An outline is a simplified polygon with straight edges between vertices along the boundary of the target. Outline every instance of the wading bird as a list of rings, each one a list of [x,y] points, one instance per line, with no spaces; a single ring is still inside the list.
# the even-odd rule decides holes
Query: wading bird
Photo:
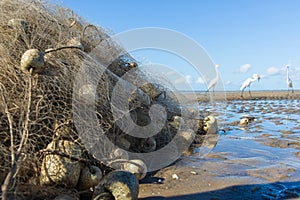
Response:
[[[248,86],[249,90],[249,93],[252,98],[251,90],[250,92],[250,87],[251,83],[255,82],[257,80],[259,81],[260,80],[260,76],[257,74],[253,74],[252,78],[249,78],[244,81],[240,89],[242,91],[241,93],[241,97],[243,97],[243,93],[246,87],[247,88]]]
[[[214,89],[219,79],[219,74],[218,69],[220,65],[216,64],[218,65],[215,65],[215,67],[216,77],[210,81],[208,85],[208,90],[207,88],[206,93],[212,88],[214,93]]]
[[[286,81],[288,88],[288,95],[291,87],[292,93],[294,93],[292,81],[289,76],[289,67],[291,66],[287,65],[286,64],[286,68],[287,76],[286,74],[287,78]]]

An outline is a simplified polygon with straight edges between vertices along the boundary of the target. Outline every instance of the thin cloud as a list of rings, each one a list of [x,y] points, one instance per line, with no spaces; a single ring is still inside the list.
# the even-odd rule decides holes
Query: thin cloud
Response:
[[[240,65],[239,72],[244,73],[248,72],[251,67],[251,65],[249,64],[245,64],[241,66]]]
[[[230,81],[226,81],[225,84],[226,85],[232,85],[233,83],[233,82],[229,80]]]
[[[191,75],[187,75],[185,76],[186,82],[186,83],[191,84],[192,83],[192,79]]]
[[[178,76],[179,75],[178,72],[171,70],[167,72],[166,75],[166,76],[170,77],[168,76]]]
[[[205,84],[206,82],[202,77],[198,77],[198,80],[197,78],[196,83],[201,84]]]
[[[290,76],[293,81],[294,81],[293,84],[296,85],[295,81],[300,81],[300,66],[292,68],[290,70]]]
[[[179,79],[175,80],[175,83],[178,84],[191,84],[192,83],[192,79],[191,75],[187,75],[184,77],[180,77]]]
[[[269,67],[267,70],[267,74],[271,76],[278,75],[281,73],[281,69],[280,69],[276,67]]]

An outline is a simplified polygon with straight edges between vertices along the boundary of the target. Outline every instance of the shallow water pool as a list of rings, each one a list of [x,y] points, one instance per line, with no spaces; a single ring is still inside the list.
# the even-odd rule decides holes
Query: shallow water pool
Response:
[[[292,183],[296,184],[288,187],[296,187],[300,180],[300,100],[236,100],[223,103],[219,102],[212,103],[208,105],[202,104],[195,106],[205,114],[215,115],[218,120],[219,130],[218,143],[213,147],[209,153],[206,151],[201,151],[201,147],[195,151],[193,155],[185,159],[185,163],[194,167],[201,167],[203,160],[216,163],[216,165],[224,165],[223,170],[216,172],[216,176],[221,177],[236,177],[241,178],[249,177],[254,178],[259,183],[274,183],[281,182]],[[249,125],[243,126],[238,123],[243,116],[251,116],[255,118]]]

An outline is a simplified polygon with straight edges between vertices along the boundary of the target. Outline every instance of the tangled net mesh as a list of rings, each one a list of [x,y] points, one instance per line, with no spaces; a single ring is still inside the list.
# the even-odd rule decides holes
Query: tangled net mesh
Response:
[[[147,81],[148,77],[138,69],[136,61],[121,47],[116,43],[110,40],[109,34],[103,28],[91,25],[68,9],[36,0],[31,1],[23,0],[0,0],[0,6],[1,10],[0,15],[0,142],[0,184],[4,182],[6,175],[10,172],[15,161],[23,167],[17,169],[11,179],[15,188],[10,191],[25,199],[35,196],[46,199],[55,197],[65,188],[41,187],[37,181],[40,174],[40,167],[44,156],[43,151],[52,140],[65,139],[78,142],[82,147],[73,119],[73,103],[74,95],[85,96],[80,88],[74,92],[74,81],[79,80],[76,76],[83,65],[88,66],[85,73],[98,73],[97,80],[81,80],[89,87],[89,83],[96,82],[97,86],[95,90],[97,95],[95,106],[97,112],[98,124],[109,139],[115,142],[124,133],[116,124],[111,109],[112,92],[116,84],[127,71],[136,68],[133,73],[139,77],[132,80],[128,85],[135,85],[140,78]],[[148,106],[140,100],[144,98],[146,102],[150,94],[145,96],[144,91],[149,93],[149,88],[140,88],[136,94],[131,97],[130,106],[130,114],[137,124],[144,125],[149,123]],[[37,49],[44,53],[45,63],[42,71],[26,73],[20,69],[20,60],[23,53],[30,49]],[[174,95],[168,93],[165,98],[160,98],[160,94],[155,94],[149,99],[152,103],[160,100],[162,104],[170,106],[166,116],[170,121],[175,115],[179,115],[180,109]],[[177,131],[170,126],[165,126],[161,134],[155,136],[157,148],[161,148],[169,142]],[[130,138],[126,138],[133,143],[129,150],[137,152],[144,152],[139,146],[140,142]],[[59,51],[51,50],[65,46],[73,46],[77,44],[76,48],[67,48]],[[94,157],[86,150],[83,158],[90,159]],[[91,59],[90,51],[96,52]],[[165,90],[164,86],[159,86],[161,91]],[[88,94],[85,100],[89,101],[90,97]],[[92,88],[84,88],[84,92]],[[80,109],[86,111],[84,105]],[[100,69],[101,74],[95,69]]]

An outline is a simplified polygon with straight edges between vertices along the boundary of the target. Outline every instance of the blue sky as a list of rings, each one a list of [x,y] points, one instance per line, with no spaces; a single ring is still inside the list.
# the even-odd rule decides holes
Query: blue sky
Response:
[[[300,89],[300,20],[300,1],[296,0],[183,0],[153,0],[149,1],[133,0],[104,0],[92,0],[88,1],[78,0],[61,0],[55,2],[72,10],[90,22],[101,26],[115,34],[133,29],[147,27],[160,27],[174,30],[191,38],[201,45],[216,64],[220,64],[219,72],[221,77],[220,81],[224,86],[225,90],[239,90],[241,83],[255,72],[263,77],[259,83],[255,83],[250,87],[255,90],[268,90],[287,89],[285,65],[291,62],[290,75],[295,89]],[[193,72],[192,67],[186,67],[187,63],[164,52],[147,50],[137,53],[137,59],[149,63],[160,63],[166,65],[170,65],[182,74],[182,80],[174,81],[174,85],[184,81],[188,83],[196,90],[202,90],[206,88],[202,80],[206,77],[199,78],[199,74]]]

